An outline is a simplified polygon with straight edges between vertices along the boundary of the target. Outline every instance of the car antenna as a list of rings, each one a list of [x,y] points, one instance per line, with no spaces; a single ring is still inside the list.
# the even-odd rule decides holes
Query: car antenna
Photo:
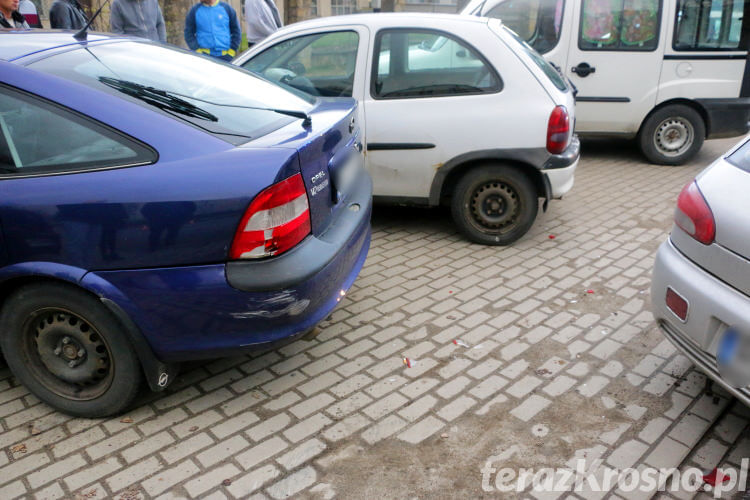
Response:
[[[82,29],[72,36],[79,41],[83,41],[87,40],[87,34],[88,30],[94,21],[99,15],[104,7],[109,3],[109,0],[105,0],[105,1]]]

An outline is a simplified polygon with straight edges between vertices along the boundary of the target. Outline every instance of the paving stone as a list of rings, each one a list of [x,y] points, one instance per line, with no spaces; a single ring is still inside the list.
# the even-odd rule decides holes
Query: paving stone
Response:
[[[318,439],[314,438],[305,442],[276,459],[276,461],[280,464],[287,470],[291,470],[295,468],[299,465],[307,462],[320,454],[327,449],[327,445]]]
[[[538,395],[531,395],[518,406],[509,413],[523,421],[528,421],[533,418],[541,411],[551,404],[551,401]]]
[[[267,483],[279,476],[281,472],[278,468],[270,464],[251,471],[238,479],[233,480],[232,484],[226,488],[233,497],[238,498],[245,498],[250,494],[256,491]]]
[[[235,456],[235,460],[246,470],[248,470],[279,453],[285,450],[289,445],[279,437],[275,436]]]
[[[198,476],[184,484],[184,488],[192,498],[196,498],[202,495],[209,490],[221,485],[224,480],[237,475],[240,471],[237,467],[232,464],[225,464]]]
[[[288,498],[313,484],[317,478],[317,474],[314,468],[308,466],[281,480],[268,488],[268,492],[271,497],[278,500]]]
[[[340,440],[367,426],[370,422],[367,418],[359,414],[354,414],[342,420],[323,432],[322,434],[327,440],[335,442]]]
[[[426,418],[415,424],[399,434],[397,438],[412,444],[417,444],[442,429],[445,424],[436,418],[428,415]]]

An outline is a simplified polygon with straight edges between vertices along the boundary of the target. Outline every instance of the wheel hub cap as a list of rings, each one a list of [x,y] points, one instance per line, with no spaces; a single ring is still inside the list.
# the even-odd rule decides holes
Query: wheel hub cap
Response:
[[[503,182],[488,182],[478,187],[475,191],[471,199],[471,209],[474,220],[480,225],[486,228],[495,229],[501,229],[514,223],[518,214],[518,197],[515,191]]]
[[[690,148],[694,140],[694,131],[692,126],[689,121],[681,117],[669,118],[660,123],[656,130],[654,141],[657,150],[661,153],[667,156],[677,156],[682,154]]]
[[[36,324],[35,339],[36,350],[42,363],[52,375],[68,383],[83,387],[95,385],[106,377],[109,372],[110,362],[107,349],[99,335],[84,321],[73,315],[60,312],[47,315]]]

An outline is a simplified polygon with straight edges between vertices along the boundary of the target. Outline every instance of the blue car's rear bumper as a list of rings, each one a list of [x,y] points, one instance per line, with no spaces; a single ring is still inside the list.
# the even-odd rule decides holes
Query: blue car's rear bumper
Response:
[[[345,202],[351,209],[343,210],[328,230],[320,236],[310,236],[294,249],[281,256],[261,262],[235,262],[228,264],[89,273],[84,280],[106,281],[116,290],[120,300],[113,298],[137,325],[157,356],[167,362],[232,355],[243,349],[253,350],[266,347],[309,331],[332,311],[355,280],[366,259],[371,237],[370,221],[372,184],[367,175],[367,182]]]

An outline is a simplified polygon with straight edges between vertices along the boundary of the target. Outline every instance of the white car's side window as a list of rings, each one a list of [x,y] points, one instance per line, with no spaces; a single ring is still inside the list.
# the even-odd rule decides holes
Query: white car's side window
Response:
[[[494,92],[501,90],[501,81],[496,72],[478,52],[466,43],[442,32],[420,29],[391,29],[381,31],[378,35],[376,41],[373,83],[371,91],[375,99],[450,96]]]
[[[244,63],[244,68],[271,80],[276,81],[315,96],[336,97],[352,97],[353,84],[359,40],[359,35],[354,31],[338,31],[307,35],[283,41],[267,49]]]

